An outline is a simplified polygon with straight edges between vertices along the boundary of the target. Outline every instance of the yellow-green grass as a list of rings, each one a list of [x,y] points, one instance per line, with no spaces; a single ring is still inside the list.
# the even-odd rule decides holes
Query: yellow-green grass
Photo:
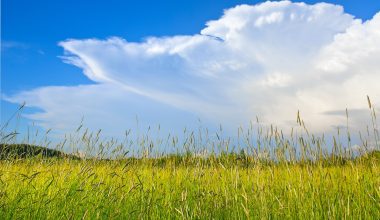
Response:
[[[6,132],[7,123],[0,128],[0,219],[380,219],[380,138],[375,110],[368,97],[368,104],[371,111],[372,125],[363,133],[359,133],[361,143],[353,146],[348,124],[346,130],[347,141],[341,141],[340,129],[337,136],[332,136],[332,141],[310,134],[298,113],[297,118],[298,127],[285,135],[275,127],[251,127],[245,132],[241,127],[238,131],[238,141],[222,136],[222,129],[215,134],[215,138],[210,138],[208,130],[197,133],[184,131],[183,143],[177,136],[168,136],[167,140],[151,137],[149,128],[146,135],[139,136],[134,141],[130,139],[128,130],[125,141],[120,142],[113,139],[108,141],[100,138],[100,130],[96,133],[91,133],[86,129],[82,135],[80,125],[73,136],[68,136],[54,147],[46,137],[50,130],[45,133],[41,145],[55,150],[30,145],[29,132],[25,144],[17,144],[17,132]],[[74,154],[65,154],[60,151],[65,147],[70,146]],[[157,149],[170,149],[166,154]]]
[[[192,163],[178,163],[172,158],[163,159],[117,160],[90,160],[46,159],[36,158],[16,160],[5,160],[0,162],[0,219],[155,219],[268,219],[380,219],[380,163],[377,157],[362,158],[349,161],[344,164],[308,163],[282,163],[274,164],[252,163],[246,167],[237,163],[231,163],[216,158],[202,159],[193,157]]]

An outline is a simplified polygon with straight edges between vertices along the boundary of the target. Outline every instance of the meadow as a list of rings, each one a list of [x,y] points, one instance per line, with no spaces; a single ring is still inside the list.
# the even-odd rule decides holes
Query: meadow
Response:
[[[258,126],[239,131],[241,141],[237,142],[218,134],[212,139],[203,133],[185,132],[186,136],[182,141],[173,136],[162,140],[154,141],[146,134],[136,141],[127,140],[121,143],[113,139],[106,141],[99,138],[99,132],[92,133],[80,126],[76,131],[77,135],[66,139],[54,147],[47,139],[37,145],[57,149],[47,154],[47,148],[27,147],[14,143],[16,132],[6,133],[2,130],[2,144],[0,162],[0,219],[7,219],[380,219],[380,153],[378,144],[379,136],[377,128],[375,112],[369,101],[372,120],[372,129],[367,129],[367,139],[361,133],[362,143],[355,148],[351,147],[351,134],[344,130],[345,138],[343,142],[339,136],[332,137],[332,141],[326,141],[324,137],[317,137],[309,133],[300,117],[297,117],[298,128],[287,135],[273,126]],[[68,154],[60,153],[64,145],[73,146],[86,146],[86,154],[75,150]],[[155,152],[155,145],[167,145],[174,150],[169,153]],[[132,152],[130,147],[137,147],[141,150]],[[23,153],[16,149],[23,149]]]

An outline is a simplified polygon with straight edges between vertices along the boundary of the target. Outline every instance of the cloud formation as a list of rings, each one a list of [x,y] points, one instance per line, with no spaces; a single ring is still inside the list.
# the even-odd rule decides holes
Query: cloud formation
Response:
[[[256,5],[241,5],[226,10],[221,18],[208,22],[203,30],[198,34],[189,36],[151,37],[142,42],[130,42],[122,38],[115,37],[104,40],[94,39],[70,39],[59,43],[65,50],[63,61],[81,68],[83,72],[95,84],[70,87],[45,87],[8,96],[7,100],[16,103],[24,101],[31,106],[41,108],[42,112],[30,114],[29,118],[39,121],[41,125],[47,128],[56,128],[64,130],[75,126],[83,115],[90,126],[94,128],[102,128],[115,132],[131,126],[131,120],[137,115],[148,123],[182,126],[198,117],[204,120],[236,127],[258,117],[265,123],[273,123],[282,127],[294,126],[297,110],[314,132],[327,131],[333,127],[345,124],[345,115],[335,113],[347,108],[355,111],[351,116],[353,128],[363,126],[361,119],[366,112],[366,96],[370,95],[376,106],[380,106],[380,13],[376,14],[372,19],[364,22],[344,12],[341,6],[324,3],[312,5],[287,1],[267,2]]]

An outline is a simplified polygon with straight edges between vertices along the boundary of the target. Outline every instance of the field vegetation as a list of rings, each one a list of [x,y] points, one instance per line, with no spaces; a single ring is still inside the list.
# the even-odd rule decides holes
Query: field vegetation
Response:
[[[273,126],[252,126],[246,130],[239,129],[239,139],[234,141],[217,133],[210,138],[206,131],[201,132],[185,131],[183,140],[169,135],[166,139],[152,140],[147,134],[134,141],[127,138],[123,141],[112,140],[101,140],[99,132],[92,133],[79,126],[74,137],[67,138],[55,146],[47,140],[34,146],[28,143],[20,144],[15,143],[17,132],[9,132],[1,131],[0,159],[0,219],[7,219],[380,219],[380,165],[379,136],[374,108],[368,99],[373,124],[360,136],[362,144],[354,146],[351,142],[351,135],[348,129],[341,131],[329,141],[323,136],[318,137],[310,134],[300,116],[297,116],[298,127],[287,134]],[[157,146],[165,146],[172,150],[165,153],[155,150]],[[79,147],[63,154],[65,146]],[[345,139],[341,138],[343,132]]]

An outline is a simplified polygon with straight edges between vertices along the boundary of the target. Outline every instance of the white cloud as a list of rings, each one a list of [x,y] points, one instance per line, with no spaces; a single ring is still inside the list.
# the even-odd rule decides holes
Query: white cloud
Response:
[[[9,49],[15,49],[13,48],[23,49],[27,49],[29,46],[23,43],[14,41],[1,41],[1,51],[4,52]]]
[[[232,126],[248,122],[257,116],[267,123],[272,123],[285,127],[293,125],[298,109],[307,123],[316,132],[329,130],[333,126],[345,124],[345,118],[338,114],[325,114],[337,110],[366,108],[366,94],[371,97],[376,106],[380,106],[380,13],[369,21],[363,22],[344,12],[341,6],[323,3],[312,5],[283,1],[279,2],[267,2],[253,6],[242,5],[226,10],[221,18],[208,22],[206,27],[198,34],[190,36],[176,36],[161,38],[150,38],[140,44],[115,37],[105,40],[92,39],[80,40],[70,39],[59,43],[65,50],[64,61],[83,69],[84,74],[96,84],[71,87],[47,87],[24,92],[8,97],[11,102],[25,101],[31,105],[43,109],[41,113],[29,115],[30,119],[38,119],[44,127],[56,127],[63,129],[77,125],[83,114],[91,126],[95,128],[101,127],[116,132],[130,126],[131,117],[137,115],[147,122],[159,122],[169,124],[184,125],[197,116],[203,119]],[[354,126],[361,126],[360,122],[353,117]]]

